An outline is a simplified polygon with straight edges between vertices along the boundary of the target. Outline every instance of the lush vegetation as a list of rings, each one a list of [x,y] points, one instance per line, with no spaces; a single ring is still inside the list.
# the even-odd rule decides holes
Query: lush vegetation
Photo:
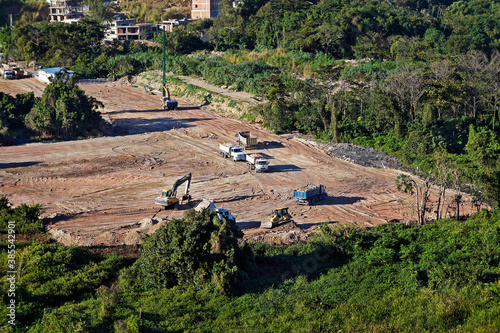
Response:
[[[148,289],[162,287],[172,287],[178,285],[201,285],[211,283],[223,292],[228,292],[231,288],[242,276],[246,276],[244,269],[248,266],[244,251],[238,247],[237,240],[243,235],[234,221],[219,220],[214,212],[210,213],[207,208],[201,212],[190,210],[186,212],[181,220],[171,220],[166,227],[162,227],[153,234],[144,238],[140,252],[141,256],[134,265],[130,274],[135,270],[137,277],[132,279],[139,289]]]
[[[55,245],[25,245],[16,252],[21,272],[17,293],[17,325],[14,330],[21,332],[128,332],[245,330],[250,331],[395,331],[399,332],[498,331],[500,327],[499,277],[500,247],[500,209],[483,211],[466,221],[442,220],[422,226],[397,224],[379,226],[367,231],[355,227],[323,226],[317,237],[309,243],[277,246],[254,244],[240,248],[246,259],[246,273],[231,281],[232,291],[220,288],[220,263],[228,265],[235,262],[228,258],[238,251],[234,244],[238,236],[237,230],[226,221],[217,221],[207,213],[191,213],[146,239],[141,258],[131,265],[115,254],[104,259],[92,256],[85,249]],[[2,315],[2,326],[9,331],[6,316]],[[226,259],[217,264],[219,255],[224,255]],[[157,275],[158,270],[164,270],[167,275]]]
[[[25,233],[38,233],[43,232],[43,222],[39,217],[41,209],[40,205],[36,204],[31,206],[24,204],[14,208],[11,205],[7,197],[2,195],[0,198],[0,233],[7,233],[9,228],[8,227],[9,222],[14,222],[16,232]]]
[[[94,98],[86,96],[80,88],[74,84],[72,80],[65,82],[66,72],[59,72],[51,83],[45,89],[41,98],[35,98],[33,93],[18,94],[15,98],[0,91],[0,134],[21,138],[37,137],[42,138],[75,138],[81,136],[95,135],[100,132],[103,121],[97,109],[103,105]]]

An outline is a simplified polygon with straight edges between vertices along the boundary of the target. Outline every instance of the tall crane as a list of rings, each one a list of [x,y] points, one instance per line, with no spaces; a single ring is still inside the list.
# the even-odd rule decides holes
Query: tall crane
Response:
[[[170,207],[178,207],[180,200],[176,196],[178,187],[187,181],[185,191],[182,197],[182,201],[187,200],[189,201],[191,197],[189,194],[189,190],[191,179],[192,174],[188,172],[188,174],[181,178],[176,181],[173,185],[171,189],[166,189],[162,190],[161,196],[155,199],[155,204],[162,205],[166,209]]]
[[[177,109],[178,103],[177,101],[173,100],[171,100],[170,92],[166,84],[166,74],[165,70],[166,56],[165,35],[165,29],[163,29],[163,65],[162,67],[163,71],[163,75],[162,90],[163,94],[162,99],[162,107],[165,111],[165,109],[169,110],[173,110]]]

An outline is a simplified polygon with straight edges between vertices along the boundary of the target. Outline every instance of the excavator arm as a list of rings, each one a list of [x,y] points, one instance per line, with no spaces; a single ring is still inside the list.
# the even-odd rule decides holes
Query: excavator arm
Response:
[[[190,173],[179,179],[173,184],[172,188],[167,190],[163,190],[162,196],[155,199],[155,203],[164,206],[166,210],[168,206],[169,207],[177,207],[179,203],[179,199],[177,199],[176,194],[178,187],[187,181],[185,192],[182,197],[182,201],[186,200],[190,201],[189,189],[191,181],[191,173]]]
[[[173,184],[172,189],[172,197],[175,197],[176,195],[177,188],[185,182],[187,182],[185,190],[184,196],[187,196],[189,192],[190,182],[191,184],[191,178],[192,174],[190,173],[179,179]]]

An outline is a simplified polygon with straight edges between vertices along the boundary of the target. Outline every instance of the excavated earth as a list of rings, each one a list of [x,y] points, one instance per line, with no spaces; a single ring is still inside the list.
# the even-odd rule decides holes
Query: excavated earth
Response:
[[[395,180],[400,173],[397,161],[379,152],[348,145],[319,145],[292,135],[278,136],[256,126],[220,116],[180,98],[178,111],[163,111],[160,107],[161,95],[147,95],[143,89],[123,82],[79,86],[88,94],[103,102],[106,107],[101,111],[108,124],[108,133],[101,137],[83,140],[45,143],[33,143],[17,146],[0,147],[0,194],[5,194],[14,205],[41,203],[48,230],[58,242],[68,245],[93,246],[118,246],[139,244],[142,235],[152,232],[173,218],[178,218],[203,198],[213,198],[217,206],[230,210],[244,234],[244,241],[275,243],[290,243],[306,241],[319,225],[325,223],[352,224],[367,227],[389,222],[406,222],[415,219],[414,198],[396,191]],[[251,131],[252,135],[258,137],[259,146],[251,151],[266,155],[270,162],[270,172],[257,174],[248,170],[245,164],[220,157],[218,143],[234,142],[237,131]],[[170,188],[175,181],[188,173],[192,173],[193,179],[190,190],[192,201],[181,205],[178,210],[163,210],[154,205],[154,199],[165,188]],[[297,205],[293,198],[293,190],[310,183],[325,184],[329,197],[313,206]],[[0,80],[0,91],[11,94],[33,91],[39,97],[45,86],[31,77],[19,80]],[[273,208],[288,206],[294,221],[269,230],[259,228],[260,221],[268,219]],[[431,202],[435,202],[437,190],[433,188]],[[185,191],[182,184],[177,193]],[[446,211],[452,215],[452,209],[448,207]]]

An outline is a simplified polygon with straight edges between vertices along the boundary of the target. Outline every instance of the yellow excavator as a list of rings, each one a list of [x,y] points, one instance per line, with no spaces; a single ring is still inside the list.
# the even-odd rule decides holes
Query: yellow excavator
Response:
[[[163,110],[167,109],[168,110],[173,110],[177,109],[178,105],[178,102],[174,100],[171,100],[171,97],[170,92],[167,86],[168,85],[164,85],[163,89],[162,106]]]
[[[162,190],[161,196],[155,199],[155,204],[161,205],[165,207],[165,209],[170,208],[168,207],[178,208],[180,200],[176,196],[177,192],[177,188],[185,182],[187,182],[185,192],[182,197],[181,201],[187,200],[188,202],[192,198],[189,194],[189,189],[191,181],[191,172],[183,177],[177,180],[173,185],[171,189],[166,189]]]
[[[261,222],[260,228],[270,229],[282,224],[292,221],[292,217],[289,212],[287,207],[282,207],[280,208],[276,208],[272,213],[272,217],[266,222]]]

